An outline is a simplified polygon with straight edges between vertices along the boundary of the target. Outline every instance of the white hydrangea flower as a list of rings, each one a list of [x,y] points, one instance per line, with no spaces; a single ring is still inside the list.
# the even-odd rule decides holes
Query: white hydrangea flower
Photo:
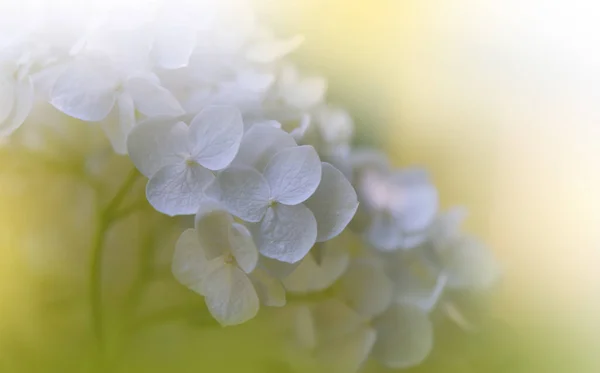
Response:
[[[352,187],[342,174],[332,166],[327,164],[322,165],[314,148],[310,146],[295,146],[295,142],[288,134],[272,126],[259,124],[251,127],[244,137],[238,156],[231,167],[219,173],[214,181],[206,189],[207,195],[222,203],[230,213],[250,223],[250,227],[262,255],[269,258],[289,263],[295,263],[304,258],[314,243],[328,240],[338,235],[346,226],[354,214],[358,205],[357,197]]]
[[[286,65],[281,69],[277,87],[277,96],[286,106],[299,111],[307,111],[321,103],[323,101],[327,88],[327,84],[324,78],[318,77],[302,77],[296,68],[291,65]]]
[[[446,287],[448,280],[448,275],[444,272],[433,271],[426,264],[421,262],[418,258],[410,258],[405,255],[398,255],[394,258],[386,262],[386,266],[387,274],[394,284],[394,302],[404,304],[411,304],[416,306],[427,312],[432,311],[437,305]]]
[[[455,207],[439,215],[428,231],[429,237],[422,250],[422,256],[427,264],[436,272],[447,277],[447,287],[455,289],[485,289],[491,287],[497,280],[500,274],[500,268],[491,251],[479,241],[461,231],[461,225],[466,215],[464,208]]]
[[[383,251],[394,251],[398,249],[411,249],[425,241],[428,227],[433,221],[437,212],[438,204],[438,198],[437,191],[428,179],[426,173],[419,169],[407,169],[388,173],[382,173],[376,170],[366,171],[361,176],[359,188],[362,199],[372,215],[372,220],[366,232],[367,239],[372,246]]]
[[[312,311],[317,342],[314,351],[315,358],[326,367],[333,371],[346,372],[357,372],[369,356],[377,338],[376,332],[360,315],[338,300],[332,299],[317,304]]]
[[[102,121],[102,125],[116,152],[125,154],[127,136],[136,124],[136,111],[147,117],[166,116],[177,117],[185,113],[178,101],[169,91],[162,87],[156,76],[150,73],[141,73],[128,76],[123,76],[120,71],[115,68],[110,60],[102,56],[87,57],[83,56],[74,60],[62,73],[56,81],[50,93],[50,103],[56,108],[66,114],[75,118],[86,121],[98,122]],[[107,118],[114,111],[113,118]]]
[[[287,276],[283,277],[283,283],[287,291],[298,293],[306,293],[322,291],[328,288],[344,274],[350,262],[350,256],[347,247],[341,244],[340,240],[337,237],[329,241],[315,244],[310,253],[302,260],[297,268]]]
[[[259,297],[248,274],[254,270],[258,261],[258,252],[252,240],[250,233],[243,225],[235,223],[231,215],[219,209],[217,205],[207,204],[198,214],[196,218],[195,229],[188,229],[181,236],[177,243],[172,265],[172,271],[177,280],[191,289],[204,296],[208,308],[212,315],[224,326],[240,324],[252,318],[257,314],[259,307]]]
[[[371,318],[384,312],[389,307],[393,300],[394,284],[385,271],[385,265],[384,261],[377,257],[369,257],[356,259],[352,262],[340,281],[340,296],[359,314],[366,318]]]
[[[235,107],[213,106],[207,108],[194,117],[189,125],[166,118],[156,118],[140,124],[129,135],[127,143],[130,157],[140,172],[150,179],[146,189],[148,201],[160,212],[170,215],[183,215],[195,213],[205,198],[203,190],[214,178],[212,171],[221,170],[229,165],[236,155],[243,135],[243,122],[239,112]]]
[[[314,366],[326,369],[335,372],[352,373],[358,371],[367,359],[376,340],[375,330],[369,326],[367,321],[343,303],[335,299],[330,299],[314,304],[299,304],[289,307],[284,313],[284,325],[289,325],[292,347],[298,355],[299,349],[305,353]]]
[[[406,304],[395,304],[374,320],[372,324],[378,335],[372,351],[373,357],[389,368],[396,369],[403,369],[418,365],[423,362],[430,353],[433,347],[433,326],[426,312],[414,305]]]

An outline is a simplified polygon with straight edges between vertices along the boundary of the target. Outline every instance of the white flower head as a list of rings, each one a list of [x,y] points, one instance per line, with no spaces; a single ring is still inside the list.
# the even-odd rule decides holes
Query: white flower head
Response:
[[[204,296],[209,312],[223,325],[234,325],[242,323],[254,317],[259,309],[259,297],[251,280],[247,275],[255,269],[258,259],[258,252],[253,242],[249,231],[242,225],[234,222],[233,217],[225,211],[219,209],[218,205],[208,203],[198,212],[194,229],[188,229],[181,236],[177,243],[172,266],[173,273],[178,281]]]
[[[165,118],[155,118],[139,125],[129,135],[127,143],[130,157],[140,172],[150,179],[146,189],[148,201],[159,211],[169,215],[185,215],[195,213],[205,198],[203,190],[214,178],[212,171],[221,170],[229,165],[236,155],[243,135],[243,122],[239,112],[235,107],[213,106],[207,108],[194,117],[189,126],[182,122]]]

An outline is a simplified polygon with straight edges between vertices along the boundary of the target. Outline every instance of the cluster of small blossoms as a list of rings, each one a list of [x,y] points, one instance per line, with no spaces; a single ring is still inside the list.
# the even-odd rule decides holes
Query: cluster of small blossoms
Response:
[[[17,130],[32,112],[49,105],[68,117],[102,127],[115,153],[127,155],[141,174],[147,177],[146,198],[157,211],[170,216],[195,216],[194,227],[184,231],[176,244],[171,270],[178,281],[204,297],[209,311],[221,325],[238,325],[255,317],[261,306],[281,307],[296,331],[293,336],[316,360],[355,372],[369,356],[391,368],[404,368],[420,363],[428,354],[433,344],[433,327],[429,317],[447,289],[485,289],[493,283],[497,273],[493,259],[486,248],[459,231],[462,215],[458,209],[439,215],[437,190],[421,169],[393,169],[380,151],[353,149],[353,122],[348,112],[325,102],[327,83],[320,77],[302,75],[285,57],[302,43],[301,36],[279,39],[258,23],[247,0],[179,0],[81,9],[76,17],[60,18],[61,11],[41,11],[25,15],[0,36],[0,132],[6,136]],[[327,294],[318,301],[304,295],[313,293]],[[349,243],[348,237],[358,237],[359,245]]]

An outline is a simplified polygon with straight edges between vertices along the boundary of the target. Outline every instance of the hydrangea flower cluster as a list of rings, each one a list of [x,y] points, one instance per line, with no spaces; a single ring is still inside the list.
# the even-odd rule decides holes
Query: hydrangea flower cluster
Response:
[[[8,137],[39,107],[50,105],[66,116],[101,127],[116,153],[126,155],[147,179],[146,198],[157,211],[170,216],[195,216],[193,228],[183,230],[174,250],[172,273],[178,281],[203,297],[211,314],[222,326],[241,324],[255,317],[262,306],[281,307],[294,331],[293,338],[317,361],[355,372],[369,356],[394,369],[418,365],[431,350],[434,330],[429,317],[447,289],[484,289],[493,284],[498,269],[486,248],[459,230],[463,215],[456,209],[439,215],[438,195],[426,172],[420,169],[393,169],[380,151],[353,148],[353,122],[348,112],[325,102],[327,83],[320,77],[303,75],[285,58],[303,42],[300,36],[280,40],[258,23],[247,0],[208,1],[179,0],[167,2],[143,2],[141,7],[95,9],[68,20],[57,19],[57,12],[22,16],[36,21],[18,23],[0,38],[0,133]]]

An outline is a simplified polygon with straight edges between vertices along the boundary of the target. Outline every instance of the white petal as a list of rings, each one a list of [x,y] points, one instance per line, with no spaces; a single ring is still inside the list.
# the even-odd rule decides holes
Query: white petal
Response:
[[[228,212],[248,222],[257,222],[261,220],[267,210],[270,194],[270,190],[267,182],[259,172],[251,168],[235,167],[230,167],[220,172],[213,183],[208,186],[205,191],[207,196],[220,202]]]
[[[317,244],[312,248],[310,253],[301,261],[299,266],[293,272],[282,280],[287,290],[291,292],[303,293],[321,291],[329,287],[340,278],[347,268],[349,263],[349,256],[346,246],[333,245],[322,248],[322,258],[318,263],[312,250],[317,249]]]
[[[230,249],[238,265],[244,272],[249,273],[254,270],[258,262],[259,255],[251,234],[245,226],[238,223],[233,223],[230,232]]]
[[[193,158],[199,163],[205,167],[212,170],[219,170],[224,168],[230,164],[237,154],[243,134],[244,127],[241,114],[237,108],[228,106],[213,106],[203,109],[199,114],[195,116],[190,125],[189,140]]]
[[[317,342],[316,328],[314,324],[314,319],[310,308],[305,305],[301,305],[293,309],[294,315],[293,323],[294,331],[298,344],[301,348],[308,349],[312,349],[316,346]]]
[[[108,115],[114,105],[118,83],[118,78],[114,70],[105,61],[80,60],[75,62],[62,73],[55,83],[51,91],[51,104],[59,110],[68,115],[86,121],[100,121]]]
[[[288,263],[265,257],[261,255],[259,258],[259,267],[264,270],[270,275],[280,280],[284,279],[292,273],[303,261],[299,261],[295,263]]]
[[[415,305],[423,310],[427,312],[431,311],[436,305],[442,294],[447,282],[447,276],[443,274],[436,276],[427,276],[424,272],[423,268],[416,267],[417,263],[406,263],[402,262],[393,264],[388,272],[390,278],[394,283],[394,298],[396,302]]]
[[[0,123],[2,123],[10,114],[13,108],[15,101],[15,88],[16,84],[15,80],[7,77],[0,79]]]
[[[257,268],[250,276],[259,297],[261,304],[272,307],[283,307],[286,303],[286,293],[284,287],[278,279],[270,275],[264,270]]]
[[[341,295],[347,300],[349,305],[360,314],[367,318],[375,316],[385,311],[391,303],[393,295],[393,284],[384,271],[382,262],[374,259],[361,259],[352,262],[341,280]]]
[[[376,213],[369,227],[365,233],[366,239],[373,247],[379,250],[388,252],[398,250],[402,244],[401,229],[397,221],[391,216],[385,213]]]
[[[318,336],[319,343],[340,339],[345,337],[358,329],[365,324],[365,319],[338,299],[328,299],[317,304],[313,310],[313,317]]]
[[[358,207],[358,199],[355,190],[343,174],[333,166],[327,163],[322,163],[322,174],[321,181],[315,193],[304,203],[313,213],[317,221],[317,227],[318,231],[317,240],[319,242],[326,241],[340,234],[352,219]]]
[[[180,215],[190,215],[196,213],[202,202],[206,198],[203,192],[204,187],[214,180],[214,177],[210,171],[198,165],[189,166],[185,163],[165,166],[152,176],[147,185],[146,192],[147,199],[154,208],[158,211],[171,216]]]
[[[138,76],[127,80],[124,86],[126,91],[130,94],[134,101],[137,110],[148,117],[163,116],[170,116],[174,117],[186,114],[180,104],[172,93],[149,78]]]
[[[319,346],[316,352],[317,359],[331,371],[336,372],[344,372],[349,373],[358,371],[367,359],[377,339],[377,335],[374,330],[365,326],[358,329],[338,341],[328,343],[324,346]]]
[[[253,62],[262,63],[269,63],[277,60],[297,49],[304,40],[304,36],[297,35],[286,40],[267,40],[256,44],[250,47],[246,53],[246,58]]]
[[[130,133],[127,139],[127,147],[129,155],[134,164],[142,174],[149,178],[160,169],[166,165],[185,162],[182,155],[186,153],[186,139],[188,128],[183,122],[175,122],[169,119],[162,118],[149,120],[139,123]]]
[[[433,327],[426,313],[417,307],[410,305],[396,305],[392,307],[373,322],[373,326],[376,330],[377,334],[377,340],[373,348],[373,356],[382,363],[388,367],[394,369],[408,368],[419,364],[423,362],[429,354],[432,349],[433,343]]]
[[[452,288],[465,289],[486,289],[493,285],[498,279],[500,272],[499,266],[491,251],[481,243],[470,237],[464,236],[449,242],[449,247],[441,253],[444,267],[444,271],[448,276],[448,286]]]
[[[327,83],[325,79],[318,77],[306,77],[297,85],[292,89],[286,91],[285,98],[288,104],[299,109],[309,109],[323,101],[327,88]]]
[[[131,96],[126,93],[123,93],[118,97],[116,106],[106,118],[101,121],[101,125],[112,146],[116,153],[121,154],[127,154],[127,145],[126,143],[128,134],[133,128],[135,124],[135,110]]]
[[[158,67],[166,69],[176,69],[184,67],[188,65],[190,57],[196,44],[196,33],[193,28],[184,26],[161,27],[155,36],[152,53]]]
[[[270,124],[258,123],[251,127],[244,136],[237,155],[233,163],[237,165],[245,165],[256,168],[257,170],[262,171],[272,156],[279,151],[286,148],[293,147],[297,145],[295,141],[289,134],[282,130],[277,128]]]
[[[16,84],[15,95],[15,102],[10,115],[4,122],[0,123],[0,137],[9,135],[23,124],[31,112],[34,99],[33,85],[30,79],[24,79]]]
[[[321,180],[321,163],[318,154],[312,146],[307,145],[283,149],[275,154],[271,159],[265,168],[264,175],[270,185],[271,191],[271,198],[281,203],[288,205],[295,205],[303,202],[315,192]]]
[[[256,292],[250,280],[245,273],[240,270],[237,266],[230,264],[214,270],[203,280],[203,292],[205,295],[205,301],[210,312],[221,325],[226,326],[241,324],[255,317],[259,308],[259,300]]]
[[[219,265],[217,261],[209,261],[206,257],[198,241],[197,232],[193,229],[188,229],[182,233],[177,242],[175,248],[172,263],[172,272],[177,281],[198,293],[203,294],[201,285],[204,278]]]
[[[251,230],[261,254],[270,258],[289,263],[294,263],[299,261],[304,258],[314,244],[316,239],[317,228],[315,219],[309,209],[300,204],[295,206],[275,205],[268,209],[262,221],[251,226]]]
[[[205,254],[208,259],[212,259],[229,253],[230,243],[229,239],[231,227],[233,223],[233,219],[230,214],[225,211],[212,201],[207,201],[206,203],[202,203],[200,208],[197,213],[195,219],[195,228],[198,235],[197,239]]]

